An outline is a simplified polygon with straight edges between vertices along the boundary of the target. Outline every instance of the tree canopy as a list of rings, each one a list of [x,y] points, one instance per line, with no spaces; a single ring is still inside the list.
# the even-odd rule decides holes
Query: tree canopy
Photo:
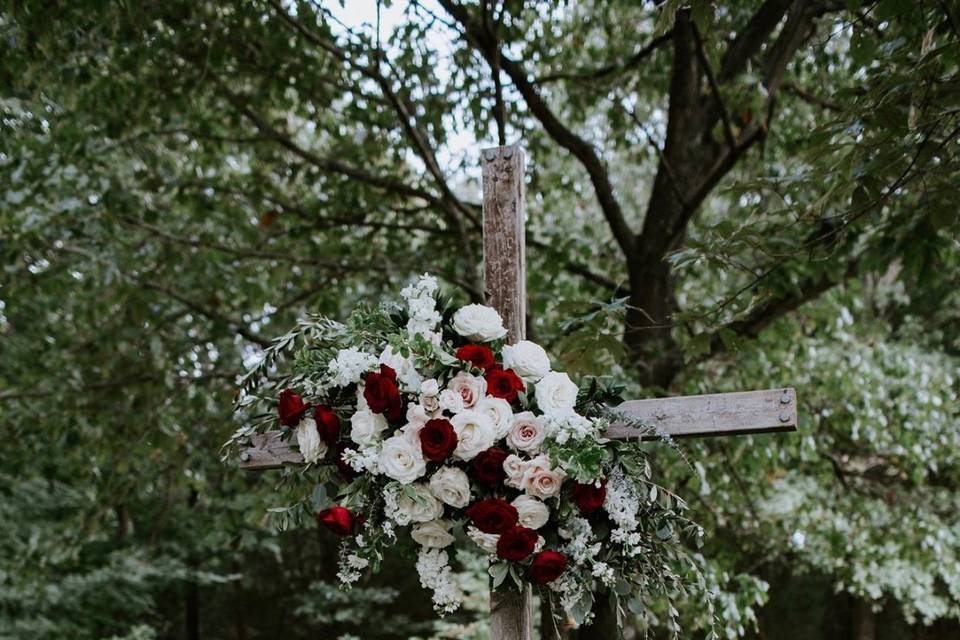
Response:
[[[485,582],[478,566],[464,565],[462,577],[475,599],[457,618],[439,622],[403,595],[420,588],[400,565],[352,593],[337,592],[331,570],[335,547],[311,530],[279,530],[269,512],[287,479],[243,476],[219,460],[219,446],[237,425],[231,409],[239,374],[304,311],[341,317],[360,300],[375,300],[429,270],[463,301],[481,299],[479,148],[518,140],[527,149],[529,333],[563,357],[567,371],[610,374],[644,395],[796,386],[800,401],[800,433],[683,445],[696,475],[665,450],[659,461],[708,529],[701,562],[716,592],[724,637],[956,637],[960,616],[960,429],[960,248],[956,193],[960,183],[960,6],[955,2],[772,0],[665,2],[439,0],[402,3],[249,0],[230,2],[6,3],[0,10],[0,198],[0,414],[5,434],[0,475],[0,637],[60,638],[269,637],[282,627],[290,637],[483,636]],[[707,623],[695,595],[682,615],[693,635]]]

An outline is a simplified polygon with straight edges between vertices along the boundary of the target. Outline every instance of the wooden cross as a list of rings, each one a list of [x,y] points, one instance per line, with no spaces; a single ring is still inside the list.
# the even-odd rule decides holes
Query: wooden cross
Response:
[[[512,343],[525,338],[526,300],[524,215],[524,153],[518,145],[512,145],[482,150],[484,285],[486,301],[500,313],[508,332],[507,341]],[[797,406],[795,392],[791,387],[768,390],[627,401],[616,407],[617,411],[674,438],[750,434],[796,430]],[[531,588],[528,584],[523,593],[495,590],[491,592],[491,640],[532,640]],[[252,446],[240,452],[240,468],[252,470],[276,469],[286,464],[303,464],[303,458],[290,441],[281,440],[281,431],[252,435]],[[607,433],[610,438],[629,439],[658,437],[635,428],[613,425]]]

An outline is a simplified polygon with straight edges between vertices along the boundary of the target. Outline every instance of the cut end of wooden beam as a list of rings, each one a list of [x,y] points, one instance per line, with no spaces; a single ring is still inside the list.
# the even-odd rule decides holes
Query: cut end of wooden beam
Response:
[[[303,457],[290,441],[282,439],[283,431],[278,430],[255,434],[251,435],[251,446],[241,450],[239,457],[239,468],[247,470],[265,470],[281,468],[285,464],[304,464]]]
[[[792,387],[767,390],[627,401],[612,410],[632,420],[638,420],[658,432],[676,438],[758,434],[763,433],[795,431],[797,427],[797,405],[796,392]],[[658,435],[623,424],[613,424],[607,433],[608,437],[618,439],[656,439]]]

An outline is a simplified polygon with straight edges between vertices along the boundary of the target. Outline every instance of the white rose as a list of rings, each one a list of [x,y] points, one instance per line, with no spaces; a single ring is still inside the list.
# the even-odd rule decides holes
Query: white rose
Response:
[[[464,405],[463,398],[456,392],[450,389],[445,389],[440,394],[438,400],[439,408],[453,413],[458,413],[464,410]]]
[[[420,432],[424,427],[426,423],[425,421],[417,421],[408,423],[400,428],[400,433],[403,434],[417,451],[421,451]]]
[[[400,490],[395,492],[396,498],[396,510],[388,514],[392,519],[402,526],[414,522],[427,522],[441,517],[443,513],[443,505],[432,494],[428,486],[422,482],[409,485],[408,490]]]
[[[533,497],[525,495],[519,495],[512,503],[518,513],[518,521],[521,526],[536,530],[546,524],[549,518],[549,508],[541,501]]]
[[[523,340],[514,345],[503,346],[502,353],[504,368],[512,369],[515,373],[528,382],[536,382],[549,373],[551,366],[549,358],[545,350],[539,345],[530,341]]]
[[[526,464],[521,483],[522,489],[528,494],[544,500],[556,496],[560,491],[565,474],[561,469],[552,469],[549,458],[541,454]]]
[[[385,364],[392,368],[396,372],[398,380],[404,388],[414,391],[419,390],[422,379],[411,360],[393,351],[391,346],[388,345],[381,354],[379,358],[379,364]]]
[[[497,550],[497,546],[500,536],[497,534],[492,534],[484,533],[475,527],[469,526],[466,532],[469,538],[482,549],[488,553],[495,554]]]
[[[425,411],[431,414],[436,413],[440,408],[440,403],[439,399],[440,391],[438,383],[436,379],[427,379],[421,383],[419,400]]]
[[[414,446],[410,439],[404,434],[389,437],[384,443],[379,458],[379,466],[381,473],[403,484],[409,484],[424,474],[426,470],[426,463],[419,448]]]
[[[358,411],[351,416],[351,430],[350,437],[352,441],[359,445],[367,447],[373,445],[379,441],[381,433],[387,429],[388,425],[385,417],[380,414],[375,414],[367,409]]]
[[[311,418],[304,418],[300,422],[297,428],[296,435],[299,449],[306,463],[312,463],[316,462],[321,458],[327,454],[328,447],[321,439],[315,420]]]
[[[536,384],[535,393],[537,405],[544,414],[569,412],[573,410],[577,400],[578,388],[570,379],[566,373],[558,372],[552,372],[547,374]]]
[[[492,397],[485,397],[478,401],[475,407],[476,411],[483,413],[489,417],[495,426],[497,440],[501,439],[507,436],[514,419],[514,416],[510,404],[504,399]]]
[[[412,404],[408,406],[406,413],[406,419],[408,423],[425,423],[431,418],[426,409],[426,408],[419,404]]]
[[[459,334],[472,340],[480,342],[489,342],[503,337],[507,334],[501,317],[497,311],[490,307],[477,304],[473,304],[462,307],[453,315],[453,328]]]
[[[483,451],[493,446],[496,440],[496,429],[493,423],[487,415],[472,410],[468,410],[455,415],[450,421],[453,426],[458,438],[457,446],[453,453],[454,457],[464,461],[470,460]]]
[[[448,383],[447,388],[461,397],[464,408],[472,408],[481,399],[485,396],[487,388],[486,380],[482,377],[476,376],[466,372],[460,372]]]
[[[469,480],[465,472],[458,468],[445,466],[440,469],[431,477],[429,485],[433,495],[444,503],[456,508],[464,508],[470,501],[470,485]]]
[[[524,473],[527,463],[515,454],[511,454],[504,460],[503,467],[506,474],[505,485],[519,489],[521,488]]]
[[[411,538],[423,547],[442,548],[449,546],[454,541],[454,537],[449,531],[452,525],[449,521],[443,520],[432,520],[422,524],[414,526],[411,531]]]
[[[357,387],[357,411],[368,411],[369,407],[364,395],[365,385],[361,382]]]
[[[516,414],[512,425],[506,437],[508,445],[513,449],[535,455],[539,450],[546,436],[547,428],[546,421],[541,417],[536,416],[530,411]]]

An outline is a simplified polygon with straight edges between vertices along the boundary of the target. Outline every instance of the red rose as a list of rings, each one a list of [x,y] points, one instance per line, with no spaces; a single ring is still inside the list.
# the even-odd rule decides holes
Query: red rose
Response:
[[[469,344],[461,347],[456,351],[456,356],[459,360],[469,362],[474,366],[482,369],[486,371],[494,367],[496,364],[493,352],[489,347],[482,345],[477,345]]]
[[[328,405],[317,405],[314,409],[314,415],[318,431],[323,442],[330,446],[336,442],[339,436],[340,428],[340,420],[334,411]]]
[[[289,427],[296,427],[305,413],[310,408],[309,404],[304,403],[302,397],[289,388],[284,390],[279,394],[278,409],[279,419],[282,424]]]
[[[540,585],[544,585],[558,578],[565,570],[568,562],[567,557],[563,554],[555,551],[545,550],[535,555],[530,563],[528,575],[533,582]]]
[[[509,561],[518,562],[523,560],[529,556],[534,550],[538,541],[538,535],[535,530],[520,526],[514,526],[501,534],[497,544],[497,555],[501,558]]]
[[[525,385],[519,376],[514,373],[512,369],[503,369],[499,367],[495,367],[486,373],[487,389],[488,394],[495,397],[504,399],[509,402],[516,400],[518,393],[525,390]]]
[[[499,534],[515,526],[518,521],[518,513],[515,507],[504,500],[496,498],[488,498],[474,503],[466,509],[465,514],[478,529],[484,533]]]
[[[575,503],[582,514],[589,514],[601,508],[604,502],[606,494],[606,479],[600,481],[600,485],[598,488],[594,483],[586,484],[576,483],[573,488],[572,498]]]
[[[364,382],[364,397],[371,411],[378,414],[383,414],[391,421],[398,420],[403,414],[403,405],[396,379],[396,372],[389,366],[381,364],[379,373],[368,373]]]
[[[473,459],[472,466],[473,475],[476,481],[490,487],[494,487],[499,486],[506,477],[506,475],[503,464],[509,453],[497,447],[492,447],[480,453]]]
[[[354,534],[354,530],[358,522],[354,515],[347,509],[341,506],[335,506],[317,513],[317,519],[319,523],[325,526],[331,531],[337,535],[344,536],[349,536]]]
[[[348,446],[347,442],[342,442],[337,446],[335,463],[342,478],[347,481],[351,481],[361,474],[343,460],[343,453],[347,450],[356,451],[353,447]]]
[[[458,444],[458,439],[452,424],[448,420],[441,418],[428,420],[419,432],[421,448],[424,457],[433,462],[442,462],[450,456]]]

